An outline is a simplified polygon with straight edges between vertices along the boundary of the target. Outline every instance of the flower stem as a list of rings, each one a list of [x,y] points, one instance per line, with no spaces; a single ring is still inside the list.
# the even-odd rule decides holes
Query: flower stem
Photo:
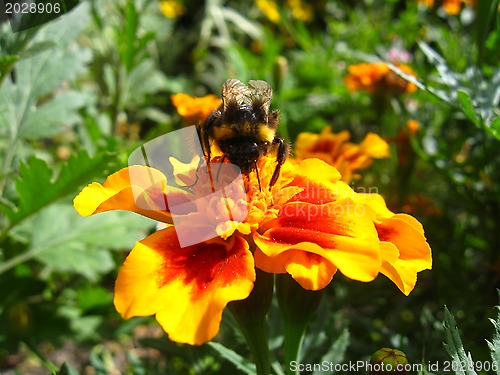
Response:
[[[286,375],[298,375],[299,371],[292,371],[290,366],[291,362],[300,361],[300,354],[303,336],[309,320],[317,308],[323,295],[323,291],[311,291],[303,289],[291,276],[286,274],[276,276],[276,289],[283,322],[284,343]]]
[[[229,306],[234,316],[238,322],[241,328],[253,357],[254,362],[256,366],[257,375],[270,375],[270,361],[268,340],[267,319],[267,315],[272,300],[273,290],[273,275],[256,269],[257,274],[254,288],[249,296],[245,300],[232,302]]]
[[[299,370],[292,371],[290,366],[291,362],[300,360],[300,355],[302,344],[304,334],[307,323],[301,324],[284,318],[283,323],[284,343],[285,365],[287,375],[299,375]]]

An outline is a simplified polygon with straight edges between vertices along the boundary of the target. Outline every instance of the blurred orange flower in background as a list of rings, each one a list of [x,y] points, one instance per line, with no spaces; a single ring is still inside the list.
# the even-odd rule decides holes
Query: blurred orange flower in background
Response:
[[[462,9],[463,5],[467,7],[472,7],[476,5],[476,0],[442,0],[437,3],[450,15],[458,15]],[[432,7],[436,4],[434,0],[418,0],[418,3],[426,6],[427,7]]]
[[[392,71],[386,63],[382,62],[374,63],[362,63],[348,66],[348,75],[343,79],[349,91],[365,91],[371,93],[378,93],[394,95],[416,92],[417,88],[414,84],[409,82],[402,78]],[[416,73],[408,66],[404,64],[394,64],[405,73],[416,76]]]
[[[298,135],[294,147],[294,153],[297,160],[302,160],[308,158],[318,158],[335,167],[342,175],[341,180],[348,183],[356,176],[352,174],[358,170],[367,168],[372,164],[373,159],[386,158],[390,157],[389,147],[388,143],[379,136],[373,133],[368,133],[364,139],[360,144],[356,144],[348,142],[351,136],[349,131],[343,131],[339,133],[332,133],[331,127],[326,127],[318,134],[305,132]]]
[[[205,120],[223,101],[215,95],[211,94],[201,97],[194,97],[184,93],[179,93],[171,96],[172,103],[183,120],[186,125],[195,125]]]

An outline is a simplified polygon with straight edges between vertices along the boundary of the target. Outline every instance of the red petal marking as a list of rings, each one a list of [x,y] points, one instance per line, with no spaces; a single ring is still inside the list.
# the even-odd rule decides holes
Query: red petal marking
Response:
[[[393,237],[398,231],[395,227],[385,226],[379,225],[375,224],[378,234],[379,240],[381,241],[385,241],[390,242]]]
[[[276,243],[291,244],[295,244],[303,242],[312,242],[326,249],[331,249],[336,248],[336,242],[334,241],[334,237],[331,233],[327,234],[312,229],[308,229],[292,227],[282,227],[278,228],[272,228],[264,235]]]
[[[223,287],[229,284],[234,280],[247,274],[248,270],[240,259],[248,247],[246,241],[240,237],[233,237],[232,240],[225,242],[219,239],[183,248],[180,248],[177,238],[164,237],[162,242],[155,244],[155,248],[164,258],[164,266],[158,271],[159,281],[159,288],[169,283],[174,279],[181,279],[185,285],[197,286],[193,289],[192,299],[196,299],[203,295],[210,286],[214,283]]]
[[[283,206],[279,213],[276,227],[292,227],[313,230],[319,232],[348,236],[352,236],[350,225],[351,221],[346,221],[345,214],[345,210],[355,210],[356,205],[352,204],[351,208],[343,204],[335,205],[317,205],[296,203]]]
[[[307,182],[306,188],[292,197],[288,202],[301,202],[319,204],[323,204],[333,202],[338,199],[338,196],[332,192],[332,191],[325,187],[317,185],[311,182]]]

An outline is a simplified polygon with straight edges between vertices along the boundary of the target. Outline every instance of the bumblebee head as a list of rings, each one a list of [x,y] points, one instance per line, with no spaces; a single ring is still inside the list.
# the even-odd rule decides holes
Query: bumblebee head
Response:
[[[258,140],[257,138],[245,136],[246,137],[236,137],[220,142],[219,146],[221,150],[226,156],[231,163],[236,165],[241,169],[242,173],[247,173],[254,169],[258,159],[267,153],[269,146],[269,142]]]

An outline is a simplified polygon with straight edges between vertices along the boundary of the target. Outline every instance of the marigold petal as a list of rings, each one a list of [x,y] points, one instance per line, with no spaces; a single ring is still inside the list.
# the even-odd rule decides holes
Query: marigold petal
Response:
[[[268,256],[258,249],[254,254],[255,261],[263,271],[276,274],[283,273],[289,273],[305,290],[320,290],[327,286],[331,281],[337,269],[332,263],[326,261],[319,255],[315,252],[321,252],[321,250],[317,249],[318,245],[311,243],[301,243],[296,246],[300,246],[300,250],[292,249],[279,254],[275,259]]]
[[[319,159],[312,158],[310,159],[305,159],[300,162],[297,169],[297,174],[301,176],[305,177],[312,182],[323,183],[327,182],[334,183],[340,180],[341,176],[337,169],[333,167],[325,162]]]
[[[165,191],[167,187],[169,191],[169,200],[184,203],[189,201],[188,195],[182,190],[165,186],[166,178],[161,172],[155,169],[143,166],[132,166],[123,169],[109,176],[103,184],[95,182],[85,187],[74,199],[73,204],[78,213],[83,216],[89,216],[98,213],[113,210],[125,210],[137,213],[161,222],[171,223],[171,215],[169,211]]]
[[[426,241],[421,224],[415,219],[409,215],[403,214],[397,214],[393,216],[394,217],[382,219],[380,223],[375,224],[378,233],[380,241],[390,242],[396,246],[400,253],[399,260],[412,265],[416,272],[432,268],[432,259],[430,246]]]
[[[380,223],[376,223],[376,227],[378,232],[381,243],[383,262],[381,272],[397,285],[400,290],[406,295],[412,291],[416,283],[417,277],[417,273],[425,269],[431,269],[432,265],[431,250],[425,238],[422,225],[413,217],[405,214],[397,214],[389,218],[383,218]]]
[[[394,261],[384,261],[381,268],[380,272],[390,279],[405,295],[409,295],[409,294],[414,288],[416,284],[417,278],[417,272],[412,265],[400,260]],[[386,242],[381,244],[381,248],[384,249],[383,252],[390,253],[394,253],[394,251],[398,252],[397,251],[396,247],[391,243]]]
[[[305,269],[313,264],[317,265],[320,258],[325,263],[329,263],[333,267],[328,266],[323,269],[332,271],[337,268],[347,277],[361,281],[371,281],[376,277],[381,263],[378,238],[372,221],[369,215],[365,215],[364,206],[357,206],[350,199],[321,205],[315,205],[299,202],[290,203],[282,207],[278,218],[261,226],[262,234],[254,233],[254,240],[261,252],[272,259],[267,259],[261,264],[262,257],[256,257],[256,266],[270,272],[288,270],[291,264],[297,263],[297,259],[304,261],[305,257],[281,256],[286,252],[294,250],[317,255],[321,258],[314,257],[314,262],[303,264],[304,270],[300,270],[300,277],[304,279]],[[309,284],[315,286],[322,285],[318,271],[309,269]],[[294,271],[299,273],[297,266],[293,266]],[[271,265],[274,261],[279,265]],[[356,214],[357,207],[361,209]]]
[[[313,253],[302,251],[290,251],[290,256],[293,261],[289,262],[287,267],[287,271],[304,289],[316,291],[325,288],[331,281],[337,270],[335,266],[329,262],[324,262],[322,257]],[[315,277],[310,277],[312,273]],[[310,246],[315,244],[306,244]]]
[[[382,196],[378,194],[374,193],[357,193],[354,198],[357,204],[365,204],[371,208],[375,212],[377,219],[393,217],[395,214],[387,208],[386,202]]]
[[[355,199],[356,194],[349,185],[340,180],[340,174],[337,169],[318,159],[313,158],[302,160],[298,167],[302,166],[305,168],[299,168],[298,173],[293,181],[290,185],[301,187],[302,190],[293,196],[289,201],[310,202],[308,203],[323,204],[332,202],[346,198]],[[317,166],[318,168],[316,173],[313,172]]]
[[[380,247],[381,256],[384,263],[385,262],[393,263],[398,260],[400,255],[399,251],[395,245],[389,242],[381,242]]]
[[[353,189],[343,181],[339,181],[335,183],[331,183],[325,182],[321,184],[312,183],[306,180],[301,182],[304,185],[303,190],[298,193],[290,199],[290,202],[302,202],[318,204],[324,204],[338,201],[344,199],[350,199],[357,202],[357,196]]]
[[[127,258],[118,276],[115,287],[115,308],[125,318],[136,316],[146,316],[156,314],[156,318],[173,341],[195,345],[199,345],[212,339],[218,332],[223,310],[228,302],[246,298],[251,292],[255,278],[254,262],[248,244],[242,237],[234,236],[226,241],[219,238],[181,249],[173,226],[153,234],[138,243]]]

